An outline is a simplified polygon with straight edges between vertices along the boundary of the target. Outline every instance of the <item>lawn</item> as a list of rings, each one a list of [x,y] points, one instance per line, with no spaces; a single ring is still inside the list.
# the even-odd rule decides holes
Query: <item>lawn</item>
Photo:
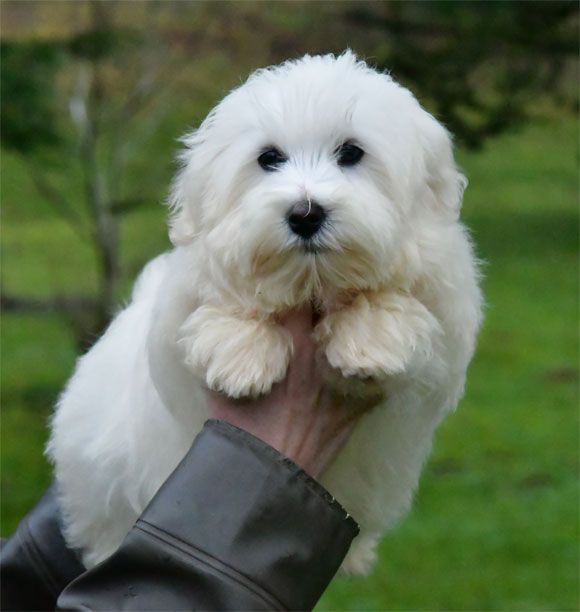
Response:
[[[457,412],[441,426],[411,515],[382,542],[379,565],[369,579],[337,579],[320,602],[318,610],[578,610],[578,543],[578,132],[576,122],[568,117],[534,121],[528,128],[491,142],[482,153],[459,152],[460,163],[471,181],[464,202],[464,218],[471,229],[483,264],[487,310],[477,354],[470,370],[467,393]],[[5,313],[2,322],[2,533],[8,534],[50,481],[50,471],[42,455],[51,406],[75,362],[75,348],[65,323],[57,317]],[[40,295],[95,287],[92,254],[42,203],[28,186],[19,162],[6,155],[2,165],[3,203],[2,271],[4,288],[12,292]],[[159,207],[135,213],[125,220],[125,265],[130,277],[145,259],[168,246],[163,226],[164,211]]]

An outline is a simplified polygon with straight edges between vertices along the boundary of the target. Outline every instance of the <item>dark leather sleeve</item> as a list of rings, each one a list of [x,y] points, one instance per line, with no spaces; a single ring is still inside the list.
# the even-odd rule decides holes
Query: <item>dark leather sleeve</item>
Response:
[[[58,519],[59,514],[55,488],[53,485],[31,512],[22,520],[14,534],[2,544],[0,555],[0,606],[2,611],[39,610],[54,610],[58,596],[67,584],[83,572],[84,568],[73,553],[67,548],[62,536]]]
[[[75,579],[59,597],[57,607],[62,610],[311,610],[336,572],[358,530],[356,523],[329,494],[294,463],[260,440],[235,427],[220,421],[208,421],[185,458],[162,487],[115,554],[103,563]],[[63,581],[57,581],[49,591],[53,595]],[[41,606],[4,609],[50,609]],[[40,584],[40,577],[34,577],[34,584]],[[52,557],[47,553],[43,566]]]
[[[56,605],[63,610],[311,610],[334,575],[358,530],[356,523],[325,490],[294,463],[263,442],[244,431],[220,421],[208,421],[185,458],[159,491],[116,553],[102,564],[85,573],[74,553],[67,549],[61,534],[55,490],[51,488],[3,547],[1,558],[2,610],[53,610]]]

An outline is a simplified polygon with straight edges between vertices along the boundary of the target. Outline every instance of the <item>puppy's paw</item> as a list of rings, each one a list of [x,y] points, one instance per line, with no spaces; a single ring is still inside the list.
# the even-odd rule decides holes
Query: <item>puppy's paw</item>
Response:
[[[440,327],[434,316],[417,300],[409,295],[396,292],[385,292],[368,295],[362,294],[356,297],[351,305],[328,315],[318,325],[316,331],[317,340],[325,347],[325,353],[330,365],[340,371],[344,377],[374,378],[379,379],[406,371],[413,365],[418,365],[432,356],[434,338],[440,333]]]
[[[223,393],[232,398],[255,397],[269,392],[273,384],[284,378],[292,351],[291,335],[279,326],[269,321],[237,318],[213,306],[200,306],[186,321],[181,329],[179,343],[183,346],[185,364],[196,374],[203,378],[210,389]]]
[[[366,576],[370,574],[376,562],[377,558],[376,545],[377,547],[377,538],[373,535],[362,533],[353,541],[350,549],[339,570],[342,575],[359,576]]]

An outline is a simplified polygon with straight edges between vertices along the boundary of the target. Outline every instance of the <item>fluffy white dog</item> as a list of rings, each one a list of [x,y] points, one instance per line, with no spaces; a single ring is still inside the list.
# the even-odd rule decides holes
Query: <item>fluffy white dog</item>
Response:
[[[305,303],[315,303],[323,315],[314,333],[328,361],[345,394],[360,394],[367,380],[375,400],[378,383],[383,398],[380,405],[364,416],[342,453],[321,481],[362,526],[342,569],[351,573],[367,573],[372,566],[377,539],[408,509],[437,424],[459,402],[481,317],[481,302],[476,265],[466,230],[458,220],[465,180],[455,166],[449,134],[404,88],[347,52],[340,56],[310,56],[257,72],[219,103],[199,128],[184,139],[183,167],[172,188],[170,233],[175,249],[149,263],[138,280],[130,304],[118,315],[102,338],[80,361],[57,406],[48,452],[56,467],[68,544],[81,549],[84,562],[89,568],[113,553],[153,495],[185,454],[207,417],[203,385],[235,397],[265,393],[284,376],[292,350],[290,337],[276,322],[276,314]]]

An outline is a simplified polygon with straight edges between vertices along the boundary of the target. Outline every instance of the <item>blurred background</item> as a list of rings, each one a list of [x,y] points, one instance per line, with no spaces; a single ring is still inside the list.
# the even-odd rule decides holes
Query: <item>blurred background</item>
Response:
[[[574,2],[456,2],[82,1],[3,1],[1,6],[2,370],[2,534],[9,534],[52,479],[42,453],[50,411],[80,352],[90,345],[128,294],[133,278],[148,259],[168,248],[163,204],[174,167],[179,135],[198,125],[211,107],[254,69],[307,53],[342,52],[347,46],[412,89],[423,104],[456,135],[458,159],[470,181],[462,210],[483,261],[486,319],[461,408],[441,426],[411,515],[382,542],[379,566],[369,579],[337,579],[319,604],[318,610],[578,610],[578,526],[578,4]]]

